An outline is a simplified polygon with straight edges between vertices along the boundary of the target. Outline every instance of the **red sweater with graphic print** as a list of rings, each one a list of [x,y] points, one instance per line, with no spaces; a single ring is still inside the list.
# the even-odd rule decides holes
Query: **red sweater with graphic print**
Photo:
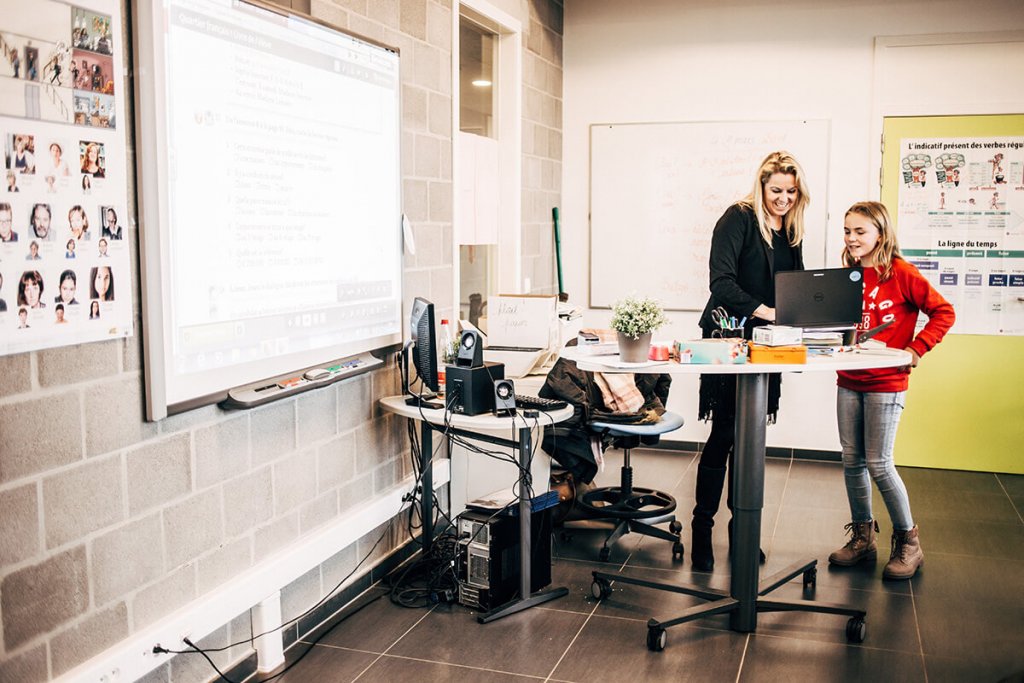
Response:
[[[891,277],[886,282],[879,282],[878,274],[873,267],[864,267],[864,288],[862,321],[857,329],[866,330],[892,319],[892,324],[874,338],[883,342],[888,347],[902,350],[909,347],[922,357],[940,341],[956,320],[954,309],[916,268],[901,258],[893,260]],[[838,386],[860,392],[898,392],[907,390],[909,373],[905,366],[864,370],[838,372]],[[915,336],[915,328],[919,312],[923,312],[929,318],[923,329]]]

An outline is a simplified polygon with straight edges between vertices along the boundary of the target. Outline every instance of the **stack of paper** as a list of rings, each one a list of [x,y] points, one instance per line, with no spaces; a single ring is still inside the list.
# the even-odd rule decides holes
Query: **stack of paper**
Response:
[[[803,334],[803,344],[809,347],[823,347],[842,346],[843,342],[843,334],[841,331],[829,332],[813,332],[805,330]]]

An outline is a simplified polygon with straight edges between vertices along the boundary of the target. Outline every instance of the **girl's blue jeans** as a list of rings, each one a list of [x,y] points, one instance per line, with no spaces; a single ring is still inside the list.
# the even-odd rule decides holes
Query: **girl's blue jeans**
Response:
[[[914,527],[907,490],[894,465],[893,452],[898,424],[904,407],[905,392],[857,392],[839,386],[837,398],[837,412],[846,487],[853,522],[867,522],[874,519],[872,512],[871,479],[876,483],[890,516],[895,531],[906,531]]]

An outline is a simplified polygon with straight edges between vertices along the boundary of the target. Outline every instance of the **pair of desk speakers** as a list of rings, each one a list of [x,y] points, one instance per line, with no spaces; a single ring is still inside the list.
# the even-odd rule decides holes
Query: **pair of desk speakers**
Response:
[[[464,331],[460,339],[459,348],[455,364],[446,367],[446,385],[445,389],[450,408],[453,412],[466,415],[475,415],[490,412],[501,414],[508,414],[515,411],[514,385],[510,379],[505,379],[505,367],[503,363],[483,361],[482,341],[477,331]]]

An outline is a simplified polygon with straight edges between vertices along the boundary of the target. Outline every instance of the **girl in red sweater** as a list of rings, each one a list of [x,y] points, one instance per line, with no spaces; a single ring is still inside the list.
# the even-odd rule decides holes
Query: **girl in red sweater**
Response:
[[[892,324],[875,337],[888,347],[907,350],[912,356],[911,365],[899,368],[883,368],[838,373],[837,412],[847,494],[853,520],[846,527],[851,537],[847,544],[829,556],[830,563],[849,567],[863,560],[876,560],[878,527],[871,510],[871,479],[876,483],[893,523],[891,554],[882,576],[889,579],[910,579],[924,561],[916,526],[913,521],[907,491],[894,465],[893,448],[911,369],[940,341],[956,320],[953,308],[914,267],[902,258],[886,207],[876,202],[860,202],[849,208],[844,221],[845,247],[842,258],[845,266],[861,265],[864,269],[863,313],[859,329],[866,330],[891,320]],[[915,328],[919,313],[927,315],[927,324],[915,336]]]

